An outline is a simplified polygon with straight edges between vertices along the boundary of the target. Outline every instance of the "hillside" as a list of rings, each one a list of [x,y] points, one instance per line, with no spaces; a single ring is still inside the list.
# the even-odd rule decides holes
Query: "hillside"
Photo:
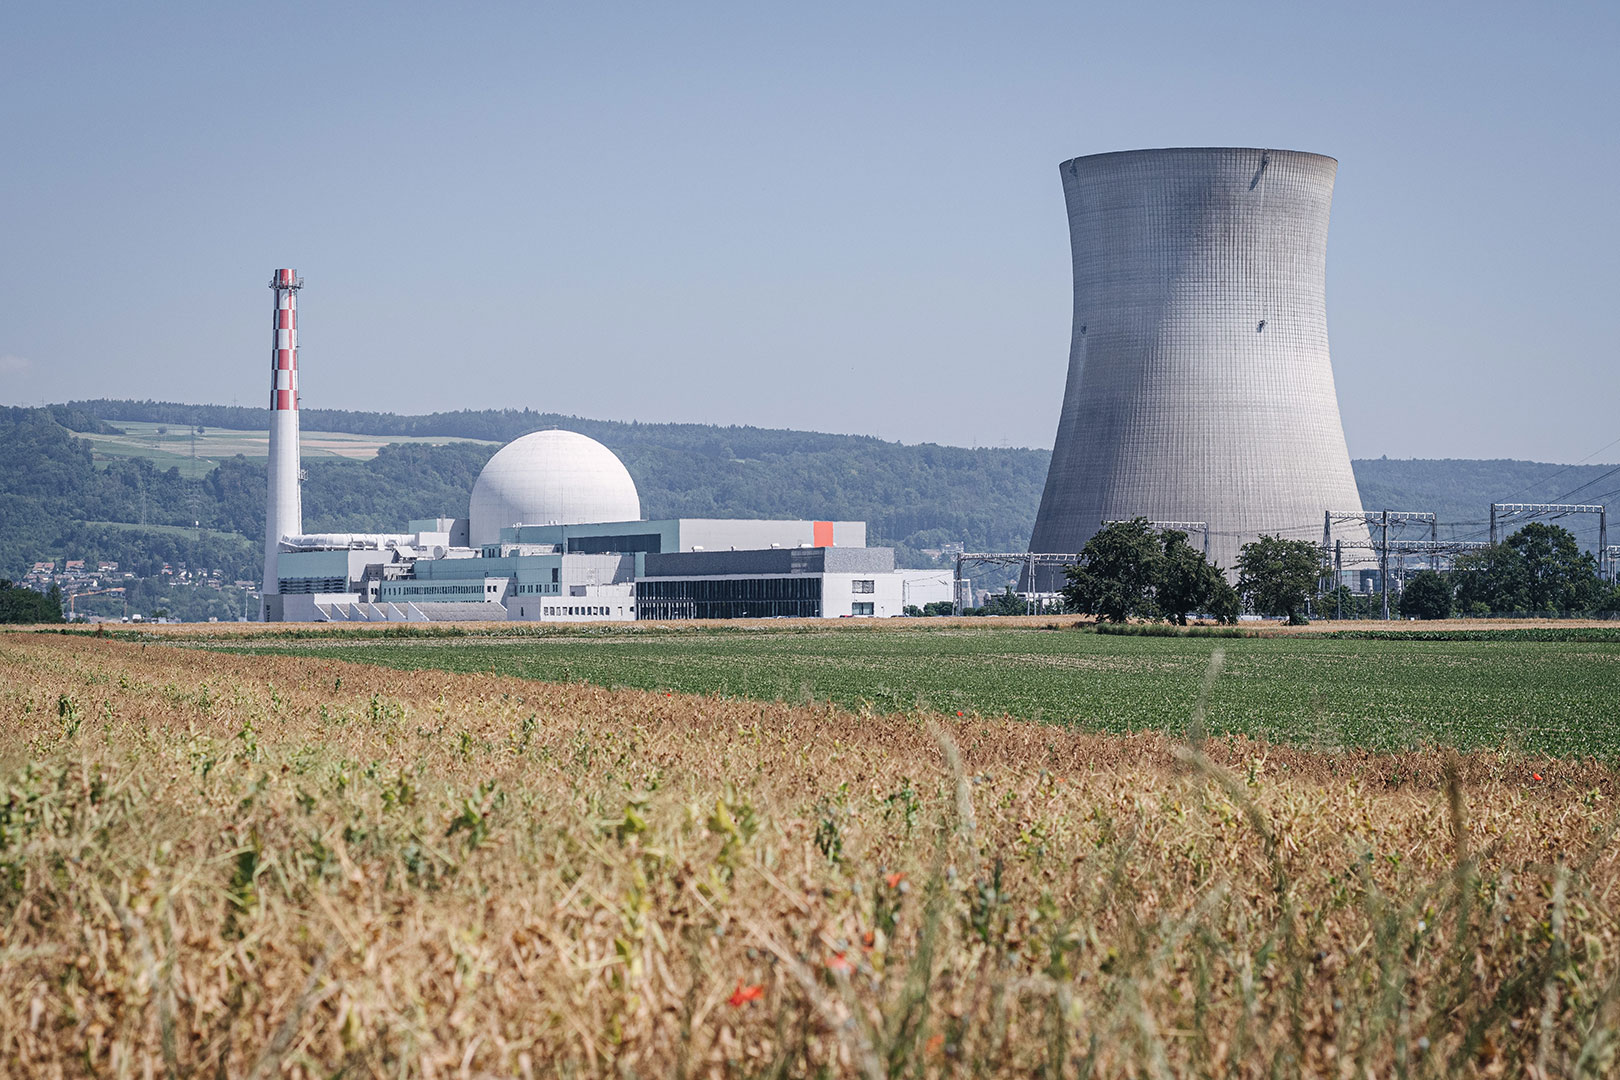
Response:
[[[425,417],[309,409],[302,416],[305,431],[367,438],[372,459],[306,458],[305,525],[312,530],[381,530],[398,528],[409,517],[464,514],[472,482],[498,443],[536,429],[561,425],[600,440],[621,456],[639,487],[646,516],[834,517],[869,521],[871,542],[893,545],[905,565],[928,565],[926,550],[956,542],[977,550],[1020,550],[1028,540],[1049,457],[1047,450],[909,446],[868,437],[742,427],[601,421],[521,410],[443,413]],[[0,575],[17,576],[34,560],[65,557],[112,558],[144,574],[167,562],[222,568],[232,577],[255,578],[262,533],[265,483],[263,458],[229,456],[204,475],[191,479],[170,453],[164,469],[142,456],[97,456],[86,435],[104,444],[120,435],[118,424],[196,425],[251,435],[263,418],[263,410],[153,402],[87,401],[44,409],[0,408]],[[1608,465],[1562,466],[1532,461],[1374,460],[1354,463],[1365,507],[1436,511],[1450,534],[1477,535],[1492,499],[1602,501],[1620,496],[1620,470]],[[1561,522],[1594,539],[1596,522],[1571,518]],[[414,441],[376,446],[376,441],[396,438]]]
[[[1620,505],[1620,466],[1606,464],[1570,466],[1517,460],[1417,459],[1393,460],[1380,458],[1353,462],[1365,509],[1423,510],[1438,514],[1442,536],[1463,539],[1487,539],[1490,503],[1494,502],[1570,502]],[[1594,515],[1570,515],[1556,520],[1590,545],[1596,542],[1598,525]],[[1610,543],[1620,542],[1611,530]]]

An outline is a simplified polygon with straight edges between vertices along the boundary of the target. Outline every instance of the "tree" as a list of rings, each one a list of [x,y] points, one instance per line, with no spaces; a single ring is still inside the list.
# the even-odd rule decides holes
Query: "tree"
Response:
[[[0,579],[0,623],[60,623],[64,621],[59,588],[53,585],[50,595],[42,594],[30,588],[14,585],[10,580]]]
[[[924,605],[922,610],[923,616],[949,616],[954,614],[955,606],[952,601],[935,601]]]
[[[1525,610],[1544,611],[1589,610],[1598,600],[1601,586],[1598,578],[1596,561],[1591,554],[1581,551],[1574,535],[1568,529],[1533,521],[1508,538],[1506,545],[1518,553],[1522,562],[1521,580]]]
[[[1493,612],[1522,610],[1522,560],[1516,551],[1504,544],[1497,544],[1459,555],[1454,562],[1454,576],[1457,582],[1456,597],[1457,607],[1467,614],[1488,614]]]
[[[1303,611],[1309,598],[1314,594],[1322,568],[1320,548],[1309,541],[1284,539],[1277,536],[1263,535],[1256,541],[1243,545],[1238,562],[1240,575],[1237,590],[1257,613],[1286,616],[1291,626],[1305,623]]]
[[[1062,591],[1066,602],[1081,613],[1093,614],[1113,622],[1122,622],[1132,615],[1155,617],[1159,610],[1155,600],[1155,592],[1161,576],[1165,556],[1161,541],[1146,518],[1139,517],[1127,522],[1117,522],[1104,526],[1088,540],[1076,563],[1064,568],[1069,583]]]
[[[1581,550],[1573,534],[1564,528],[1534,521],[1507,538],[1505,542],[1457,558],[1458,604],[1465,610],[1495,612],[1589,610],[1602,604],[1603,584],[1598,578],[1595,558]]]
[[[1162,534],[1163,556],[1154,592],[1156,605],[1166,618],[1180,625],[1186,625],[1187,613],[1202,611],[1222,617],[1213,609],[1217,606],[1226,607],[1224,594],[1232,591],[1221,571],[1209,563],[1202,552],[1191,547],[1187,542],[1187,533],[1175,530],[1167,530]],[[1235,621],[1236,593],[1231,596],[1232,620],[1221,621]]]
[[[1453,603],[1453,593],[1451,584],[1444,576],[1434,570],[1423,570],[1412,576],[1407,582],[1400,596],[1400,612],[1404,615],[1412,615],[1424,620],[1445,619],[1451,614]]]
[[[1237,590],[1226,580],[1225,576],[1217,571],[1214,588],[1206,609],[1207,613],[1223,624],[1230,625],[1237,623],[1241,610],[1241,602]]]

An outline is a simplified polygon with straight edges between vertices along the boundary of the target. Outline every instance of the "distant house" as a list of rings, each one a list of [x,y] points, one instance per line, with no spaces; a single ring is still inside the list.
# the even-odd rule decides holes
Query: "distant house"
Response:
[[[31,573],[40,574],[48,574],[54,571],[55,566],[54,561],[45,561],[43,562],[35,562],[32,567]]]
[[[117,572],[119,568],[119,563],[112,561],[99,561],[97,568],[98,572],[105,573]]]
[[[85,569],[85,560],[81,559],[77,560],[67,560],[64,565],[65,572],[70,573],[82,573]]]

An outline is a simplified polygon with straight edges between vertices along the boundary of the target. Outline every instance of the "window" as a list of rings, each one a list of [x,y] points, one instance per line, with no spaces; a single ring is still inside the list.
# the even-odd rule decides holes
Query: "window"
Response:
[[[872,616],[875,612],[875,605],[871,602],[857,602],[852,604],[852,614],[856,616]]]
[[[852,582],[852,592],[858,594],[873,594],[875,591],[875,579],[857,579]]]

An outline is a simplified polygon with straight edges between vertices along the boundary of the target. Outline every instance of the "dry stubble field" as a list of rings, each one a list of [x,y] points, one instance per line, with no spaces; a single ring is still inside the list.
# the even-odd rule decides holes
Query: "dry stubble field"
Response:
[[[82,637],[0,634],[0,1059],[7,1074],[35,1076],[1253,1076],[1612,1075],[1620,1008],[1614,772],[1600,766],[1499,755],[1312,753],[1229,739],[1182,747],[1161,735],[1099,736],[993,717],[893,715],[354,665],[323,658],[236,656]]]

